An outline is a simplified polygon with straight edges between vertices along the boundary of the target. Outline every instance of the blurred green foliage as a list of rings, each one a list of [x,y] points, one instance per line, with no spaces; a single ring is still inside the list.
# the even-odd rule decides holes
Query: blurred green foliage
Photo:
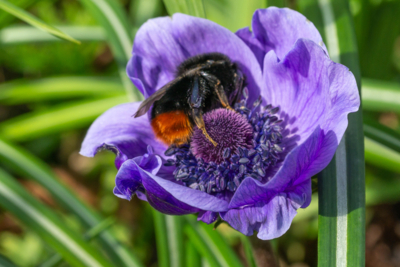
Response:
[[[156,240],[174,241],[173,236],[162,236],[154,230],[155,223],[160,223],[163,228],[169,223],[157,220],[148,205],[135,198],[130,202],[115,198],[112,192],[116,170],[113,166],[113,154],[104,152],[93,158],[84,158],[77,153],[87,128],[96,117],[110,107],[128,100],[124,90],[131,91],[132,99],[140,99],[124,80],[124,65],[128,59],[121,36],[110,36],[106,17],[99,17],[92,1],[61,0],[34,1],[30,0],[11,1],[48,24],[53,25],[81,41],[79,45],[41,35],[25,23],[0,10],[0,135],[44,163],[58,182],[71,190],[75,196],[100,217],[114,216],[117,222],[108,229],[110,245],[115,241],[123,244],[123,248],[115,251],[114,260],[146,266],[167,266],[172,260],[186,267],[208,257],[210,264],[229,265],[230,259],[225,255],[239,255],[238,265],[247,264],[248,245],[252,246],[256,264],[263,260],[261,254],[273,250],[255,238],[243,241],[240,235],[224,224],[218,226],[216,239],[212,242],[211,228],[203,225],[191,225],[192,216],[183,219],[184,251],[171,260],[156,250]],[[376,205],[400,203],[400,154],[397,148],[398,143],[400,104],[400,0],[351,0],[350,5],[355,25],[363,84],[363,113],[366,123],[371,121],[383,128],[383,132],[393,131],[394,135],[369,136],[365,139],[367,168],[366,189],[369,219],[374,216]],[[0,208],[0,263],[3,256],[20,266],[35,266],[48,260],[56,251],[51,247],[32,229],[16,218],[10,210]],[[304,263],[308,266],[317,266],[317,207],[318,197],[315,193],[309,209],[301,210],[287,234],[272,243],[281,261],[289,264]],[[203,0],[206,18],[215,21],[233,31],[250,25],[252,15],[255,9],[274,5],[302,10],[310,1],[306,0]],[[51,191],[33,180],[27,173],[17,171],[2,159],[0,165],[21,184],[23,188],[62,219],[64,226],[82,237],[89,229],[75,213],[61,204]],[[161,0],[107,0],[115,13],[124,12],[125,33],[131,40],[139,27],[149,18],[167,15],[167,9]],[[198,248],[205,242],[220,244],[221,251],[205,251]],[[96,238],[91,244],[106,251],[103,242]],[[123,257],[130,253],[134,254],[130,260]],[[96,29],[93,35],[86,35],[92,29]],[[310,14],[309,20],[319,19]]]

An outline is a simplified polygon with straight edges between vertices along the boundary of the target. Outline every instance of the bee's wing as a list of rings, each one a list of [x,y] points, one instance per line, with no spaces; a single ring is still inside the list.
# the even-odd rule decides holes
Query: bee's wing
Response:
[[[137,111],[134,115],[135,118],[143,115],[148,111],[155,101],[159,100],[164,96],[168,89],[169,89],[181,80],[181,77],[178,77],[178,78],[168,83],[164,86],[158,90],[149,97],[142,102]]]
[[[234,84],[234,90],[235,91],[231,92],[229,99],[230,104],[233,105],[237,102],[239,102],[240,99],[242,95],[243,87],[245,87],[245,77],[241,71],[239,70],[237,70],[237,72]]]

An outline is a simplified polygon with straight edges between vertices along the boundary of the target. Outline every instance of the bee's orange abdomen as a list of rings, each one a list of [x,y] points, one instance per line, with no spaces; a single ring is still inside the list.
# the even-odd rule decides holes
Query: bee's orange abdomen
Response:
[[[161,140],[165,143],[169,145],[173,144],[180,145],[189,142],[190,137],[192,133],[192,127],[189,119],[186,114],[182,111],[177,110],[160,114],[153,118],[151,122],[152,127],[155,134],[157,138]]]

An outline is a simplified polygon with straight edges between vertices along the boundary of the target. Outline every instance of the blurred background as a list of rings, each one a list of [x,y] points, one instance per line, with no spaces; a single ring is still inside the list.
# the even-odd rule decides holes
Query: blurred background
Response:
[[[211,260],[200,260],[198,235],[227,244],[242,266],[253,266],[247,255],[252,252],[257,266],[278,266],[305,267],[317,266],[318,196],[314,192],[312,204],[307,209],[299,211],[290,230],[279,239],[266,242],[253,237],[246,239],[223,223],[214,231],[191,224],[192,218],[167,218],[152,211],[148,204],[133,198],[130,202],[116,197],[112,193],[116,172],[113,153],[101,152],[94,158],[85,158],[77,153],[88,128],[95,118],[112,106],[129,101],[139,101],[140,97],[125,76],[124,67],[131,51],[131,43],[121,42],[121,33],[115,30],[119,27],[131,40],[140,26],[149,18],[168,15],[166,8],[161,0],[129,0],[97,1],[112,5],[110,10],[118,15],[121,25],[109,24],[107,10],[89,0],[12,0],[13,4],[20,7],[45,22],[81,41],[80,45],[56,38],[31,26],[0,9],[0,168],[0,178],[6,185],[0,185],[0,265],[14,264],[20,266],[69,266],[59,256],[63,241],[54,241],[44,226],[27,223],[26,208],[6,201],[7,192],[11,192],[36,208],[39,215],[51,221],[75,240],[94,240],[76,242],[88,247],[89,254],[93,249],[116,266],[127,257],[128,266],[169,266],[161,259],[166,230],[172,220],[185,241],[186,258],[182,266],[196,266],[195,259],[204,266],[212,266]],[[366,197],[367,203],[366,266],[400,266],[400,129],[399,125],[400,103],[400,0],[351,0],[350,7],[357,39],[362,82],[364,124],[366,152]],[[310,0],[265,1],[261,0],[204,0],[206,17],[234,31],[250,25],[253,10],[270,6],[290,7],[303,13],[312,21],[319,18],[310,7]]]

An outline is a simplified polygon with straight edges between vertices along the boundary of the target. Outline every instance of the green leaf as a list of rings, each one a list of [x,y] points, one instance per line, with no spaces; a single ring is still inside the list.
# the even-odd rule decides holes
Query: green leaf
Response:
[[[168,243],[169,254],[170,264],[169,266],[184,267],[184,247],[183,240],[184,242],[183,226],[184,222],[182,216],[175,216],[165,215],[166,227],[167,231]]]
[[[376,122],[372,120],[364,120],[364,132],[365,136],[391,149],[400,153],[400,133],[388,127]]]
[[[163,267],[173,266],[176,267],[181,267],[185,266],[184,262],[183,227],[184,222],[182,216],[172,216],[163,214],[152,208],[151,207],[153,214],[156,238],[157,251],[158,261],[158,266]]]
[[[367,79],[363,79],[362,82],[363,83],[362,90],[362,99],[363,109],[367,110],[380,111],[392,111],[400,113],[400,84],[398,83]]]
[[[159,267],[169,267],[167,266],[181,267],[185,266],[184,263],[184,247],[183,243],[184,239],[183,233],[184,223],[182,216],[172,216],[163,214],[152,208],[151,208],[153,213],[155,228],[157,250],[158,262]]]
[[[371,172],[367,172],[367,176],[370,176],[366,185],[366,205],[368,206],[385,204],[392,203],[397,203],[400,199],[400,179],[397,177],[390,178],[386,177],[375,177]],[[318,204],[319,200],[318,193],[314,193],[312,196],[312,200],[310,205],[304,209],[299,209],[297,214],[292,223],[300,222],[306,220],[312,220],[318,216]],[[365,142],[366,150],[368,149],[368,145],[367,141]]]
[[[48,166],[43,162],[29,153],[5,140],[0,138],[0,162],[6,165],[25,177],[28,177],[36,181],[50,192],[55,200],[68,210],[77,216],[83,223],[86,227],[91,228],[97,226],[102,220],[100,216],[82,202],[68,189],[57,180],[59,180]],[[108,231],[105,231],[98,237],[105,251],[116,266],[121,266],[138,267],[143,266],[128,249],[119,243]]]
[[[97,236],[106,229],[110,227],[110,226],[116,222],[113,218],[108,218],[102,222],[98,225],[90,229],[84,236],[84,240],[85,240],[89,241]],[[41,266],[38,267],[49,267],[58,266],[62,261],[63,260],[60,254],[55,254],[49,259],[45,262],[39,265]]]
[[[365,140],[365,158],[366,162],[370,164],[393,172],[400,173],[400,153],[395,150],[383,145],[380,143],[370,138],[366,137]]]
[[[269,7],[273,6],[282,8],[286,7],[285,0],[267,0],[267,6]]]
[[[0,28],[2,28],[6,25],[11,23],[16,19],[15,16],[11,15],[10,13],[4,12],[0,12]],[[13,0],[13,3],[14,5],[20,7],[18,8],[26,9],[30,7],[30,6],[34,4],[35,0]]]
[[[7,12],[13,15],[30,24],[35,27],[55,36],[59,38],[79,44],[81,43],[70,36],[55,28],[43,22],[24,10],[14,5],[9,2],[4,0],[0,0],[0,9],[2,9]]]
[[[198,252],[192,242],[188,240],[185,245],[185,251],[186,265],[184,266],[197,267],[201,267],[201,258]]]
[[[241,239],[245,253],[248,266],[251,267],[257,267],[257,265],[256,265],[253,253],[253,251],[251,243],[249,239],[250,238],[244,235],[241,235]]]
[[[206,16],[202,0],[164,0],[164,3],[166,7],[168,12],[171,16],[175,13],[182,13],[194,16],[205,18]]]
[[[0,254],[0,266],[5,267],[17,267],[14,263],[4,256]]]
[[[124,94],[124,89],[119,79],[96,77],[71,77],[46,78],[32,81],[20,80],[0,85],[0,103],[10,105],[35,102],[37,101],[52,100],[67,100],[68,98],[87,97],[103,97],[120,95]]]
[[[114,224],[115,224],[116,220],[114,218],[110,217],[109,217],[98,224],[85,233],[84,238],[84,239],[89,241],[95,238],[101,234],[103,232]]]
[[[267,1],[263,0],[254,0],[250,1],[236,0],[204,0],[205,11],[207,15],[207,19],[209,19],[230,30],[234,32],[242,28],[250,26],[255,9],[265,8]]]
[[[394,46],[399,35],[400,31],[400,19],[399,15],[400,5],[400,1],[389,1],[373,2],[364,0],[357,3],[360,7],[358,17],[363,20],[358,32],[358,36],[362,73],[367,77],[386,80],[391,79],[396,76],[396,72],[392,62],[394,61]]]
[[[339,145],[335,156],[326,169],[319,175],[318,184],[319,195],[318,240],[318,266],[341,266],[358,267],[365,266],[365,172],[363,134],[362,125],[362,113],[361,108],[358,112],[349,114],[349,122],[348,127]],[[359,90],[361,80],[355,35],[348,0],[313,0],[304,2],[300,7],[306,17],[312,21],[318,29],[323,29],[322,34],[332,60],[346,65],[355,75]]]
[[[54,249],[62,255],[67,262],[74,266],[112,266],[106,259],[99,254],[97,250],[90,246],[74,232],[65,227],[59,218],[50,209],[46,207],[33,197],[18,184],[15,180],[2,170],[0,170],[0,205],[10,212],[24,224],[34,231]]]
[[[34,27],[30,26],[10,26],[12,27],[5,28],[0,31],[0,44],[4,46],[9,45],[23,44],[27,43],[50,42],[57,42],[61,40]],[[104,31],[101,27],[95,26],[59,26],[58,29],[76,39],[80,41],[105,41],[106,37]]]
[[[192,218],[188,216],[184,216],[189,224],[185,227],[185,231],[188,236],[190,240],[196,247],[199,252],[203,257],[207,259],[208,263],[212,266],[235,267],[243,267],[240,261],[237,257],[235,253],[220,234],[215,230],[213,229],[213,225],[206,225],[206,224],[197,222]]]
[[[367,173],[367,178],[368,182],[366,188],[366,202],[368,206],[386,204],[393,204],[397,203],[400,199],[400,179],[397,177],[382,177],[376,176],[371,172]]]
[[[167,234],[166,220],[165,215],[161,213],[154,209],[152,209],[155,229],[156,241],[157,248],[158,264],[159,267],[166,267],[170,266],[169,262],[168,239]]]
[[[128,102],[127,96],[116,96],[118,97],[107,98],[98,100],[82,101],[75,103],[70,103],[42,111],[36,111],[19,116],[3,122],[0,125],[0,135],[8,139],[21,141],[30,140],[47,134],[59,132],[63,130],[68,130],[75,129],[86,126],[106,110],[119,104]]]
[[[138,28],[149,19],[160,16],[162,16],[164,11],[164,5],[162,0],[137,0],[132,2],[130,6],[131,21],[132,21],[135,28]]]
[[[385,204],[398,202],[400,199],[400,179],[397,177],[390,178],[386,177],[375,177],[371,172],[367,172],[367,176],[370,176],[367,184],[366,185],[366,205],[368,206]],[[319,203],[318,193],[314,193],[312,196],[312,200],[310,205],[305,209],[299,209],[296,216],[293,221],[295,223],[305,220],[315,219],[313,218],[318,216],[318,201]],[[366,150],[368,150],[368,141],[365,142]]]
[[[184,232],[188,237],[190,241],[202,257],[204,259],[205,259],[210,267],[219,267],[220,265],[213,252],[209,247],[207,243],[204,238],[202,238],[201,234],[196,227],[191,226],[187,223],[184,228]]]
[[[94,17],[97,21],[104,29],[106,33],[108,39],[111,45],[115,56],[118,62],[126,64],[129,59],[131,55],[132,45],[132,37],[129,31],[129,26],[128,21],[121,6],[115,1],[111,0],[81,0],[82,3]]]
[[[88,10],[102,27],[105,31],[108,40],[119,68],[119,73],[127,94],[131,100],[138,99],[142,99],[142,95],[133,85],[129,78],[127,77],[125,68],[129,59],[130,60],[133,43],[128,21],[122,7],[114,0],[79,0]]]

